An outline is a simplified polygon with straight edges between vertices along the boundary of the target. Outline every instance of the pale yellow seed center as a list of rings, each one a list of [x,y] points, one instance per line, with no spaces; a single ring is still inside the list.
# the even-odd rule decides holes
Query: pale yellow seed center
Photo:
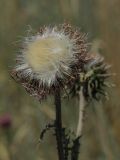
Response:
[[[70,48],[69,40],[64,36],[62,37],[48,36],[50,37],[46,37],[34,40],[34,41],[29,44],[27,50],[25,54],[25,58],[28,63],[34,70],[34,71],[38,72],[46,70],[54,70],[56,65],[60,63],[60,61],[64,61],[69,56]]]

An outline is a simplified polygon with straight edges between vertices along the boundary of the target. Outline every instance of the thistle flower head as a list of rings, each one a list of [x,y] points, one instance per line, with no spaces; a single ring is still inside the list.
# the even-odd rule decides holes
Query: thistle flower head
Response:
[[[86,39],[87,35],[82,33],[77,29],[71,28],[73,27],[68,24],[63,24],[63,25],[51,27],[46,27],[40,28],[40,30],[38,33],[28,37],[26,37],[22,45],[22,48],[20,52],[17,57],[17,63],[15,67],[12,72],[12,77],[23,85],[29,93],[38,97],[39,94],[39,99],[41,99],[47,94],[51,92],[51,90],[54,90],[55,86],[64,85],[64,83],[72,81],[72,79],[75,80],[78,75],[78,74],[82,69],[83,64],[90,60],[90,55],[89,57],[87,53],[88,51],[88,44],[86,43]]]

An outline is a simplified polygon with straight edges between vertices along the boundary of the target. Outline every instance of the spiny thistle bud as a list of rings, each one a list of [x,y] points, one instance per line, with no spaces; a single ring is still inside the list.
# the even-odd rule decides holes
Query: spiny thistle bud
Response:
[[[94,56],[92,60],[85,65],[84,66],[84,71],[80,73],[79,79],[74,84],[73,89],[72,87],[69,91],[69,94],[76,95],[79,91],[81,86],[83,86],[83,91],[84,97],[88,100],[94,99],[99,100],[101,99],[101,96],[108,98],[108,94],[106,90],[106,87],[111,87],[114,85],[107,80],[107,79],[114,74],[109,73],[109,68],[112,67],[104,62],[104,58],[98,54]]]
[[[22,45],[22,49],[20,51],[19,55],[17,56],[16,65],[14,69],[12,70],[11,74],[14,79],[18,82],[20,82],[31,95],[35,96],[40,100],[44,98],[49,94],[53,92],[58,87],[64,88],[64,85],[71,85],[78,77],[80,72],[82,72],[83,66],[90,61],[91,57],[88,53],[88,43],[86,42],[87,38],[87,35],[82,33],[77,29],[75,29],[70,25],[65,23],[65,24],[57,26],[51,27],[46,27],[40,28],[39,32],[31,36],[25,38],[25,39]]]

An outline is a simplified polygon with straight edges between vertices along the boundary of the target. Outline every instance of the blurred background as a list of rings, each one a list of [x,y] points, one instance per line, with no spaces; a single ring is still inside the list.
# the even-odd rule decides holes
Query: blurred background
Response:
[[[80,156],[80,160],[120,160],[120,83],[120,17],[120,0],[9,0],[0,0],[0,160],[57,160],[56,142],[51,132],[45,135],[44,141],[39,142],[40,131],[43,129],[45,124],[54,119],[54,102],[51,96],[47,101],[40,104],[37,100],[27,94],[21,86],[12,80],[9,74],[10,69],[14,66],[15,62],[14,60],[19,48],[19,42],[21,42],[22,38],[27,35],[28,30],[32,29],[34,30],[38,30],[40,26],[45,25],[63,23],[65,20],[76,26],[80,27],[82,31],[89,34],[89,41],[93,43],[92,52],[100,52],[105,58],[108,63],[112,65],[112,72],[116,72],[116,76],[111,80],[116,84],[115,88],[109,89],[110,97],[109,101],[106,101],[99,107],[97,103],[94,112],[91,105],[86,108],[86,116],[84,124],[84,132],[81,144]],[[68,126],[74,131],[76,128],[77,116],[78,108],[76,99],[73,99],[68,102],[66,99],[63,103],[63,116],[64,118],[63,123]]]

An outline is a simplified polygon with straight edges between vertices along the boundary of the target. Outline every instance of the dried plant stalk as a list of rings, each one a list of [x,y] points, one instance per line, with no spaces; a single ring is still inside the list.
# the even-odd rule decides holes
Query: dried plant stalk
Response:
[[[81,88],[79,92],[79,115],[78,124],[77,128],[76,137],[80,137],[82,135],[83,123],[84,113],[85,103],[85,99],[83,93],[83,86],[81,86]]]

